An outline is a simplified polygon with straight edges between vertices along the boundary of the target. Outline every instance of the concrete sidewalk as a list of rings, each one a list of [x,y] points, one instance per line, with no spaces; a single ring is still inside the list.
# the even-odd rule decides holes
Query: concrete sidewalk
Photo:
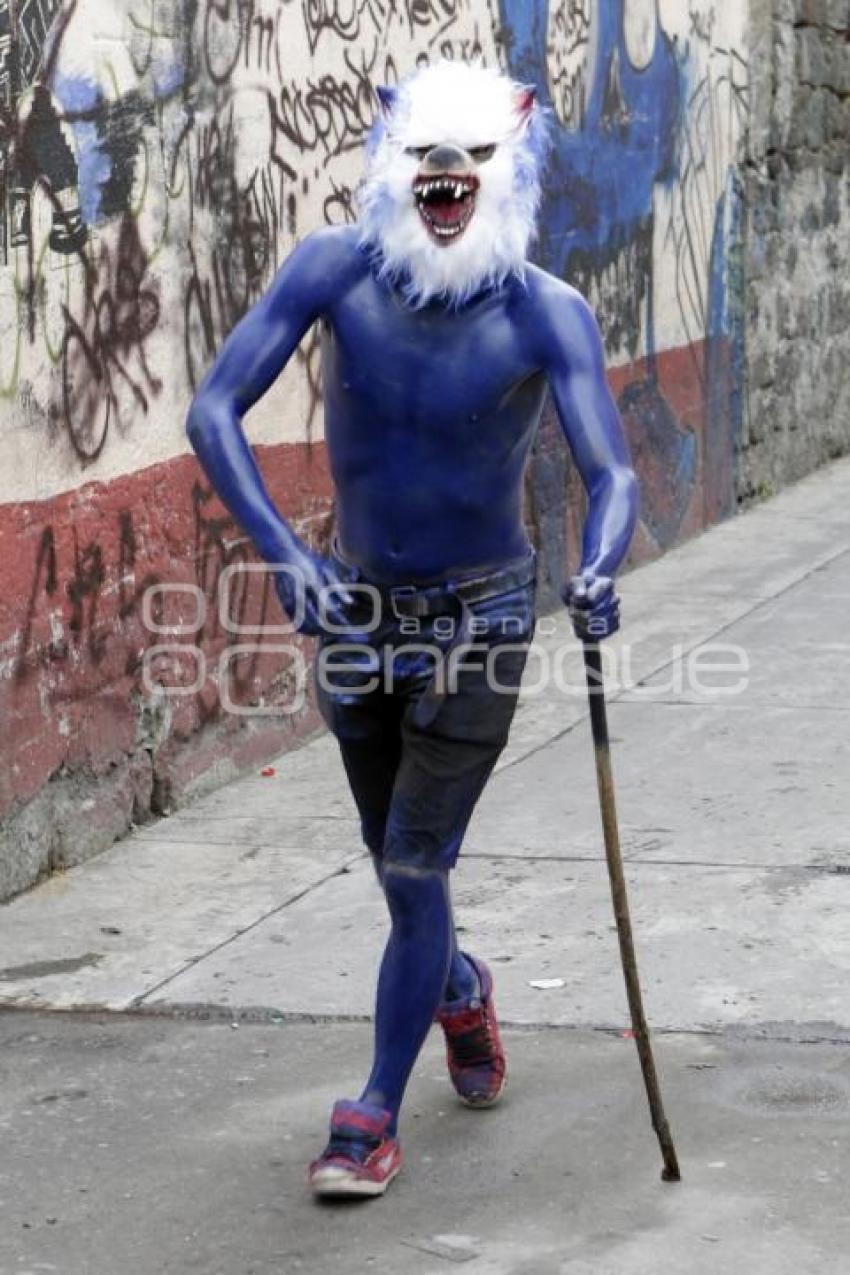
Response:
[[[844,461],[622,580],[624,632],[608,649],[618,799],[643,979],[664,1075],[678,1101],[671,1113],[688,1153],[689,1182],[674,1204],[658,1184],[636,1060],[618,1035],[628,1022],[603,856],[578,649],[562,617],[544,621],[510,745],[475,817],[455,881],[458,917],[471,948],[490,959],[497,974],[501,1018],[518,1029],[511,1039],[523,1090],[487,1130],[484,1143],[464,1145],[447,1165],[415,1125],[410,1130],[409,1209],[446,1199],[471,1194],[465,1234],[479,1237],[466,1255],[399,1250],[388,1200],[367,1224],[374,1260],[362,1270],[435,1271],[462,1259],[475,1272],[718,1270],[746,1254],[750,1271],[846,1271],[846,1221],[821,1176],[846,1171],[850,1065],[850,940],[850,797],[850,462]],[[0,1007],[119,1011],[253,1023],[289,1061],[280,1083],[304,1127],[294,1160],[313,1154],[330,1098],[355,1087],[364,1064],[376,966],[386,927],[333,741],[324,736],[278,761],[274,777],[250,777],[129,838],[112,851],[0,908]],[[221,1029],[116,1018],[93,1024],[90,1032],[165,1033],[176,1058],[181,1030],[198,1050]],[[629,1241],[594,1249],[589,1190],[605,1196],[614,1183],[625,1212],[609,1225],[629,1231]],[[250,1266],[177,1263],[153,1252],[129,1270],[279,1270],[268,1255]],[[513,1215],[506,1190],[514,1147],[526,1173],[525,1213]],[[226,1140],[267,1139],[270,1129],[240,1107]],[[571,1206],[568,1248],[553,1166],[569,1161]],[[499,1197],[500,1238],[489,1245],[488,1174]],[[84,1020],[51,1018],[48,1033],[71,1040]],[[305,1233],[302,1269],[331,1270]],[[521,1110],[544,1137],[551,1154],[538,1162]],[[121,1263],[36,1266],[32,1269],[111,1272]],[[438,1225],[443,1205],[415,1231],[419,1239],[457,1228]],[[0,1239],[0,1274],[25,1268]],[[317,1217],[300,1202],[290,1222],[309,1229]],[[4,1137],[18,1135],[21,1116],[13,1098]],[[597,1081],[613,1105],[594,1107],[589,1096]],[[28,1018],[14,1014],[4,1029],[26,1035]],[[710,1166],[723,1160],[759,1191]],[[533,1222],[539,1261],[524,1266]],[[718,1069],[723,1082],[703,1084],[703,1068]],[[440,1070],[433,1044],[422,1072]],[[240,1226],[238,1186],[228,1225]],[[539,979],[559,980],[546,991],[530,986]],[[561,689],[542,682],[558,668]],[[180,1216],[194,1209],[189,1186]],[[230,1065],[212,1049],[210,1067]],[[346,1230],[361,1233],[361,1212]],[[728,693],[743,674],[747,689]]]

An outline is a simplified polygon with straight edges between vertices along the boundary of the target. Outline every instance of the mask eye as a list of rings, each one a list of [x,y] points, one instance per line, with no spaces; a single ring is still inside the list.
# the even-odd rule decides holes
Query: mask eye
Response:
[[[405,148],[405,154],[415,158],[420,161],[424,160],[426,158],[433,148],[432,146],[422,146],[418,147],[411,147]]]
[[[481,146],[470,148],[469,153],[476,163],[483,163],[491,159],[496,151],[496,144],[490,144]]]

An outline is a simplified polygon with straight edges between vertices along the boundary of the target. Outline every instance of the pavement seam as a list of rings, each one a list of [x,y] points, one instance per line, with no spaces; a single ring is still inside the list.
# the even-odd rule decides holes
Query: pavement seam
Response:
[[[159,838],[152,837],[145,840],[145,846],[152,846],[160,843],[164,846],[184,846],[205,847],[214,846],[223,847],[232,846],[233,838],[218,840],[212,837],[194,838],[167,837]],[[245,845],[276,852],[303,852],[303,843],[293,844],[282,844],[257,837],[245,838]]]
[[[624,849],[624,858],[627,866],[672,867],[689,867],[715,869],[727,871],[742,871],[784,873],[799,871],[818,875],[842,877],[850,875],[839,869],[843,866],[824,863],[772,864],[749,862],[720,862],[689,859],[685,860],[660,858],[633,857]],[[503,860],[513,862],[544,862],[606,865],[604,855],[541,855],[513,853],[491,854],[485,852],[463,851],[463,859],[487,860],[495,864]]]
[[[374,1022],[372,1014],[310,1013],[299,1011],[286,1011],[266,1006],[225,1006],[212,1002],[162,1002],[151,1005],[133,1005],[118,1009],[95,1003],[70,1007],[52,1008],[35,1005],[0,1005],[0,1014],[107,1018],[111,1020],[148,1018],[220,1025],[243,1026],[368,1026]],[[796,1045],[850,1045],[850,1028],[841,1034],[801,1030],[799,1034],[773,1030],[768,1024],[740,1028],[733,1024],[699,1027],[651,1026],[651,1036],[659,1038],[677,1037],[715,1039],[745,1043],[780,1043]],[[518,1034],[547,1033],[591,1033],[632,1040],[631,1028],[625,1015],[621,1023],[515,1021],[500,1018],[500,1029]]]
[[[761,700],[749,699],[746,704],[734,704],[727,702],[706,700],[631,698],[634,692],[625,692],[617,698],[617,703],[632,706],[644,706],[648,705],[675,708],[695,708],[745,712],[757,708],[761,710],[769,709],[802,712],[833,712],[846,713],[850,708],[850,703],[811,704],[788,701],[779,702],[766,698]]]
[[[200,803],[187,807],[178,814],[166,816],[155,827],[163,828],[176,825],[195,822],[204,815],[199,810]],[[355,815],[338,816],[334,815],[295,815],[290,817],[292,822],[320,822],[357,824],[358,820]],[[253,814],[220,814],[214,811],[216,820],[220,822],[234,822],[272,817]],[[135,838],[139,840],[151,840],[154,828],[133,830]]]
[[[211,948],[187,961],[177,969],[131,1000],[130,1009],[141,1009],[144,1001],[210,957],[218,953],[235,941],[257,928],[270,918],[279,914],[311,893],[338,877],[349,873],[354,865],[367,857],[367,851],[362,851],[347,860],[340,866],[264,913],[249,924],[240,928]]]

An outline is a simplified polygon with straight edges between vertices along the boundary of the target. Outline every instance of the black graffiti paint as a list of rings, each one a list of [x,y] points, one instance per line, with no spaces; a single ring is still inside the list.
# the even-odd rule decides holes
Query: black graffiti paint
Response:
[[[133,516],[130,510],[120,510],[118,516],[119,527],[118,532],[119,549],[117,568],[118,600],[118,616],[121,622],[139,614],[147,591],[160,583],[160,576],[154,572],[147,572],[142,578],[137,578],[138,546]],[[158,624],[163,622],[161,611],[162,594],[154,598],[153,617]],[[129,652],[126,669],[127,673],[134,672],[140,661],[140,655]],[[155,634],[149,634],[151,642],[155,639]]]
[[[90,291],[82,319],[76,317],[63,305],[65,329],[61,350],[62,399],[59,414],[76,455],[83,464],[93,463],[103,451],[111,426],[122,426],[127,411],[148,413],[151,398],[161,394],[162,382],[149,368],[144,346],[160,320],[160,304],[156,289],[147,277],[148,262],[133,219],[127,215],[122,224],[114,267],[107,251],[102,254],[97,285]]]
[[[145,129],[156,121],[152,103],[139,92],[129,92],[114,103],[104,103],[97,109],[96,126],[101,152],[109,159],[109,175],[101,186],[100,217],[107,220],[127,213],[131,208],[140,155],[142,150]]]
[[[301,11],[311,57],[316,54],[321,41],[357,43],[376,33],[383,34],[395,28],[410,38],[419,40],[424,36],[433,49],[457,23],[465,7],[464,0],[302,0]]]
[[[555,6],[550,18],[550,37],[547,47],[547,58],[549,86],[556,112],[562,122],[572,128],[581,128],[584,122],[589,87],[587,78],[593,69],[587,65],[591,18],[588,0],[569,0],[569,2]]]
[[[143,601],[148,589],[161,583],[161,577],[153,571],[137,576],[137,538],[131,510],[120,510],[117,515],[118,552],[109,559],[103,545],[114,540],[114,531],[109,528],[102,544],[97,538],[81,543],[72,529],[72,562],[61,571],[54,525],[44,526],[39,539],[28,600],[15,658],[14,677],[20,684],[39,672],[78,672],[83,663],[86,670],[85,684],[64,682],[61,678],[49,683],[49,698],[54,704],[107,694],[117,672],[109,657],[115,650],[115,619],[112,614],[112,594],[118,593],[117,619],[134,637],[123,645],[125,675],[135,676],[141,666],[146,648],[159,642],[159,636],[142,625]],[[36,626],[47,610],[60,609],[64,623],[48,636],[38,636]],[[163,624],[161,594],[153,602],[153,619]]]
[[[9,248],[31,247],[32,194],[37,185],[45,190],[53,206],[53,224],[50,237],[51,250],[67,256],[79,252],[86,239],[77,193],[78,175],[75,156],[64,131],[57,104],[43,82],[48,37],[54,24],[64,25],[75,8],[75,0],[71,0],[63,14],[61,0],[19,0],[12,6],[8,0],[0,0],[0,264],[7,262]]]
[[[340,155],[360,148],[375,119],[375,96],[376,70],[380,64],[376,45],[371,52],[345,50],[344,57],[346,73],[341,79],[330,73],[303,82],[292,80],[281,88],[274,102],[272,125],[299,155],[319,154],[325,163]],[[398,76],[391,61],[382,63],[380,82],[393,82]]]
[[[68,628],[73,642],[79,647],[84,643],[89,660],[95,667],[101,662],[105,654],[108,634],[105,630],[98,631],[97,623],[99,598],[106,578],[103,551],[99,544],[92,542],[81,549],[74,531],[74,572],[66,587],[66,593],[71,606]]]
[[[205,623],[191,640],[198,646],[224,636],[225,646],[239,645],[243,640],[238,633],[223,629],[220,609],[224,572],[235,565],[253,563],[254,556],[245,538],[239,536],[231,517],[210,513],[209,506],[215,501],[212,490],[196,481],[192,491],[194,534],[194,557],[196,582],[207,602]],[[245,571],[232,575],[227,599],[228,619],[232,627],[242,626],[247,622],[258,584],[257,573]],[[253,687],[261,654],[261,639],[251,638],[249,652],[229,665],[229,677],[232,690],[246,695]],[[280,619],[272,614],[274,590],[271,573],[264,573],[260,584],[259,613],[254,623],[259,629],[267,624],[280,624]],[[203,720],[210,720],[220,713],[218,694],[214,689],[208,698],[200,697],[199,705]]]
[[[65,643],[52,643],[46,647],[36,647],[33,641],[33,627],[40,598],[45,597],[52,599],[56,596],[59,585],[55,535],[52,527],[48,526],[43,529],[38,546],[30,591],[20,635],[15,661],[15,679],[21,681],[35,661],[46,663],[52,659],[61,658],[65,655]]]
[[[362,27],[363,5],[357,0],[302,0],[301,8],[303,21],[311,56],[315,54],[320,41],[324,35],[333,40],[356,41],[362,37]],[[386,21],[387,16],[386,11],[377,21]],[[373,25],[376,17],[371,14]],[[385,10],[390,6],[384,6]]]
[[[598,250],[592,253],[576,249],[567,260],[566,277],[581,293],[592,299],[609,356],[626,352],[633,360],[639,356],[646,307],[652,298],[654,224],[651,216],[633,231],[630,240],[620,242],[613,241],[604,252]]]
[[[287,205],[285,174],[278,166],[256,170],[243,188],[236,181],[236,135],[232,105],[221,121],[215,120],[195,134],[192,188],[193,207],[214,212],[218,231],[201,264],[193,242],[187,244],[191,267],[184,300],[184,324],[187,374],[190,386],[195,389],[218,344],[261,295],[272,268],[276,266],[281,226],[281,208]]]
[[[355,190],[347,184],[339,185],[331,178],[331,193],[325,197],[323,205],[323,216],[327,225],[339,225],[352,224],[356,219]]]
[[[227,85],[240,67],[269,76],[274,69],[281,80],[283,63],[281,26],[283,19],[283,4],[279,4],[274,17],[261,13],[255,0],[206,0],[202,24],[203,65],[208,81],[217,88]]]

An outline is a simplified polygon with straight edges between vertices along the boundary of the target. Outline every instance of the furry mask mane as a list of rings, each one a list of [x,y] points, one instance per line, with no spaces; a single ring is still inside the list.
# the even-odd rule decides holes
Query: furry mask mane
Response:
[[[548,133],[546,114],[536,103],[534,90],[484,66],[443,61],[414,73],[395,88],[379,89],[381,115],[370,134],[364,178],[358,191],[360,240],[372,256],[380,276],[394,282],[414,309],[436,300],[456,308],[484,288],[502,285],[510,276],[523,277],[527,250],[534,233]]]

